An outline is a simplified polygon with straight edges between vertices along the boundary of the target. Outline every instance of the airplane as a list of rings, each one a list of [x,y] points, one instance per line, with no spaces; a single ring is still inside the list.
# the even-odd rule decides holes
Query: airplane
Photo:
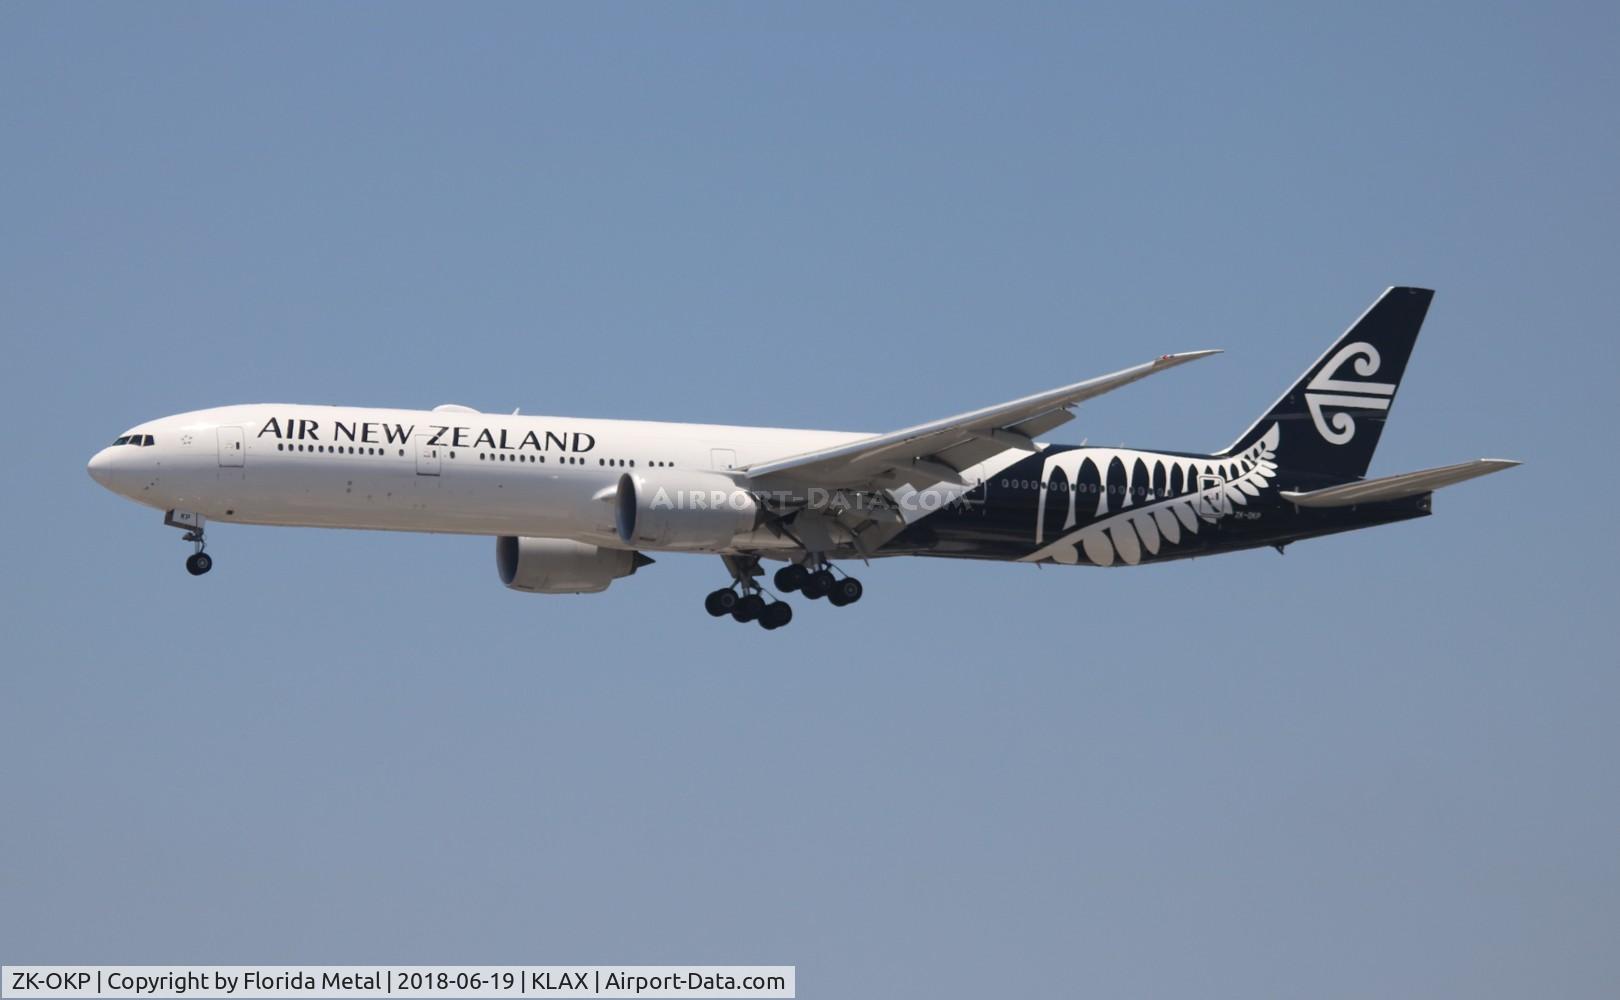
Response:
[[[845,607],[861,599],[864,585],[833,562],[920,555],[1049,565],[1131,566],[1270,546],[1427,516],[1435,489],[1518,465],[1513,460],[1485,459],[1373,479],[1364,478],[1434,292],[1419,287],[1390,287],[1232,445],[1212,453],[1048,444],[1036,439],[1072,419],[1077,404],[1219,351],[1172,354],[1104,376],[884,434],[481,413],[452,403],[428,411],[286,404],[232,405],[164,417],[132,427],[89,460],[88,473],[105,488],[160,511],[194,548],[185,565],[195,577],[208,573],[207,522],[494,535],[498,577],[509,589],[544,594],[594,593],[654,562],[647,552],[720,555],[731,582],[704,597],[707,613],[777,630],[793,619],[786,593]],[[766,588],[762,561],[783,562]]]

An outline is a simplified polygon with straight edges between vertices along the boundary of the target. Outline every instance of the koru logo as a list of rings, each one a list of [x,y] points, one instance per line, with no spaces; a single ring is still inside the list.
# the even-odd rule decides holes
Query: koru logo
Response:
[[[1365,342],[1355,342],[1340,349],[1308,384],[1305,400],[1316,429],[1325,440],[1334,445],[1344,445],[1354,437],[1356,426],[1355,419],[1344,410],[1387,410],[1396,388],[1395,384],[1364,381],[1348,381],[1338,378],[1341,368],[1353,361],[1354,374],[1363,378],[1376,374],[1382,362],[1376,348]],[[1328,407],[1336,411],[1329,414],[1323,413]]]

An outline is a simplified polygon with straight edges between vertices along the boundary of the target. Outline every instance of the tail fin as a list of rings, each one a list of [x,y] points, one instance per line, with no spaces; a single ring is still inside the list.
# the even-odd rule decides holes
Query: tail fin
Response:
[[[1406,286],[1387,289],[1258,421],[1219,455],[1237,454],[1250,446],[1275,425],[1280,427],[1277,461],[1282,470],[1308,480],[1339,483],[1365,476],[1434,291]]]

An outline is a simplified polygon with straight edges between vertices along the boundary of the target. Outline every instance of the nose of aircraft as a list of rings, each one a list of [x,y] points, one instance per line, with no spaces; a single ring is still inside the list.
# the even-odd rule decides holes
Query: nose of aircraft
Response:
[[[88,475],[101,485],[110,489],[112,484],[114,459],[111,454],[112,448],[104,448],[95,454],[90,460],[87,466]]]
[[[145,449],[113,446],[103,449],[93,456],[87,466],[87,471],[94,480],[110,491],[128,496],[139,490],[148,479],[150,470],[142,460]]]

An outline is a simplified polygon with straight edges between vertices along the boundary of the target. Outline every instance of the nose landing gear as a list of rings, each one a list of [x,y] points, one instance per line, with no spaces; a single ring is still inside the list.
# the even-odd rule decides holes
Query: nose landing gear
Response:
[[[209,572],[213,565],[213,559],[205,552],[206,544],[204,531],[205,519],[202,515],[186,511],[169,510],[165,516],[165,525],[185,530],[183,541],[193,543],[194,553],[185,560],[186,570],[193,576],[200,576]]]

